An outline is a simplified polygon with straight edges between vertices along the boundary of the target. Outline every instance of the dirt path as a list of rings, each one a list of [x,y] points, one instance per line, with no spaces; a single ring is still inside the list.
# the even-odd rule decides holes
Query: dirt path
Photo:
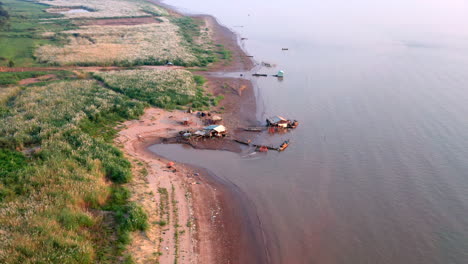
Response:
[[[17,72],[40,71],[54,71],[69,70],[67,71],[78,70],[90,72],[100,71],[123,70],[132,68],[130,67],[104,66],[91,66],[87,67],[73,66],[59,66],[55,67],[15,67],[11,68],[7,67],[0,67],[0,72]],[[186,68],[181,66],[173,66],[158,65],[154,66],[139,66],[135,68],[149,69],[170,70],[181,69]]]
[[[116,140],[117,144],[122,147],[129,159],[134,165],[137,176],[130,186],[133,195],[133,199],[139,202],[149,214],[150,229],[135,236],[129,250],[137,263],[144,263],[157,260],[161,263],[176,263],[176,258],[182,263],[197,263],[195,236],[195,229],[186,223],[193,222],[193,211],[190,199],[189,185],[193,183],[192,179],[187,178],[188,171],[175,165],[175,169],[167,167],[167,161],[152,155],[146,149],[147,142],[155,142],[159,138],[173,137],[180,130],[187,128],[179,123],[184,118],[190,118],[193,122],[193,127],[198,127],[202,125],[195,116],[179,111],[170,112],[150,107],[140,119],[124,123],[125,128],[121,130]]]

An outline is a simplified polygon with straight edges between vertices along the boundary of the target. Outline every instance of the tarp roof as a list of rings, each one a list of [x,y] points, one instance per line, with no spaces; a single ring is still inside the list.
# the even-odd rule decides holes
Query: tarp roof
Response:
[[[224,132],[226,131],[226,127],[225,127],[222,125],[211,125],[206,127],[203,129],[208,130],[214,130],[218,132]]]
[[[197,131],[193,134],[200,136],[204,136],[206,134],[205,131]]]
[[[271,123],[278,123],[282,121],[287,121],[284,117],[278,116],[274,116],[269,118],[268,117],[268,121]]]

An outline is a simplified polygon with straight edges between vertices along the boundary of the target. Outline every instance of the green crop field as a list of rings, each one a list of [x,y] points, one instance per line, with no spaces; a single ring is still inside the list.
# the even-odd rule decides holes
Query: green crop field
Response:
[[[41,45],[51,44],[56,45],[60,45],[66,43],[60,37],[50,38],[43,34],[47,32],[60,32],[69,29],[75,28],[68,20],[59,19],[62,15],[46,13],[47,6],[38,4],[30,1],[18,0],[1,0],[3,7],[9,14],[9,19],[0,29],[0,66],[8,66],[10,62],[14,64],[9,66],[34,66],[38,64],[35,60],[34,55],[34,50]],[[45,20],[45,19],[57,18],[55,20]]]

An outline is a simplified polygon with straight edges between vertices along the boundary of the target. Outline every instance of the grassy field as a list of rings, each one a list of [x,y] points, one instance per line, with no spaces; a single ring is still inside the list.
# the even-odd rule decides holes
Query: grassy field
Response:
[[[0,72],[0,86],[5,85],[11,85],[18,84],[20,80],[31,78],[35,78],[46,75],[52,75],[56,77],[57,78],[63,79],[71,76],[72,74],[71,72],[65,71],[29,71],[25,72]]]
[[[166,19],[163,19],[161,23],[126,26],[84,26],[78,29],[61,33],[66,35],[68,40],[67,44],[62,46],[48,45],[38,48],[35,54],[39,61],[45,63],[64,65],[121,65],[125,66],[136,65],[160,65],[170,61],[177,65],[197,65],[198,61],[189,48],[181,44],[183,40],[178,33],[178,28]]]
[[[0,33],[0,66],[9,66],[9,61],[13,62],[13,66],[35,66],[38,64],[35,60],[33,55],[35,49],[40,45],[63,45],[66,40],[58,36],[53,38],[43,36],[43,32],[58,32],[75,28],[70,21],[59,19],[62,15],[45,13],[46,6],[37,4],[29,1],[15,0],[2,0],[4,9],[8,11],[10,17],[6,25],[1,28]],[[52,18],[56,19],[47,22],[43,20]]]
[[[132,179],[130,164],[112,143],[116,133],[115,127],[120,121],[137,118],[148,103],[166,108],[187,107],[206,109],[222,100],[206,94],[203,89],[206,79],[184,70],[121,70],[123,71],[99,72],[92,76],[68,72],[55,75],[65,80],[48,81],[22,86],[0,86],[0,263],[117,263],[125,260],[126,245],[131,242],[131,232],[147,229],[147,215],[139,205],[130,201],[130,192],[123,186]],[[48,72],[23,72],[19,73],[0,73],[0,77],[18,79],[46,74]]]
[[[135,118],[142,113],[144,105],[98,85],[95,80],[77,80],[75,81],[57,81],[46,84],[17,87],[0,88],[0,263],[9,263],[114,263],[129,241],[129,232],[146,228],[145,215],[139,206],[128,202],[129,194],[120,184],[127,182],[131,179],[130,163],[125,159],[120,151],[111,144],[115,132],[113,128],[118,121]]]
[[[189,106],[195,109],[203,109],[212,105],[213,98],[205,94],[203,87],[205,80],[202,76],[197,76],[185,70],[128,70],[126,71],[120,71],[104,72],[95,74],[96,78],[104,83],[113,90],[126,95],[132,98],[144,101],[158,107],[169,109],[180,108],[184,106]]]
[[[121,121],[138,118],[149,105],[170,109],[179,108],[207,109],[218,104],[222,96],[215,98],[204,90],[206,79],[185,70],[123,70],[90,74],[76,69],[67,71],[0,72],[0,263],[131,263],[131,258],[125,255],[126,245],[131,241],[131,232],[145,230],[147,226],[147,215],[139,205],[133,202],[129,190],[124,186],[132,179],[131,164],[114,145],[113,140],[117,132],[115,128]],[[204,66],[221,59],[230,60],[230,53],[221,46],[212,43],[209,30],[202,21],[181,17],[171,17],[165,10],[141,0],[41,0],[42,4],[29,0],[1,0],[3,9],[0,29],[0,67],[30,67],[50,65],[81,65],[126,66],[163,64],[169,61],[182,66]],[[154,23],[133,25],[88,25],[97,18],[100,22],[110,17],[117,18],[142,17],[154,19]],[[53,74],[53,78],[44,78],[41,82],[20,86],[20,80]],[[70,8],[83,8],[91,12],[61,14],[55,13]]]
[[[38,2],[51,6],[49,12],[54,12],[54,7],[58,9],[57,11],[66,11],[62,7],[85,9],[91,12],[78,12],[66,13],[65,16],[69,18],[99,18],[122,17],[136,17],[156,15],[158,16],[167,15],[167,11],[154,5],[142,0],[65,0],[39,0]]]
[[[28,66],[51,65],[102,66],[115,65],[124,66],[147,65],[162,65],[169,61],[176,65],[187,66],[205,66],[220,59],[230,60],[230,53],[221,46],[212,43],[209,29],[205,25],[203,21],[186,17],[172,17],[163,9],[142,0],[112,0],[108,1],[88,0],[57,0],[36,2],[23,0],[2,0],[4,8],[9,14],[9,19],[5,26],[0,28],[0,66],[21,67]],[[104,26],[80,25],[80,21],[93,19],[114,18],[130,18],[143,17],[154,17],[154,23],[131,25],[108,25]],[[52,10],[63,11],[69,8],[84,8],[92,12],[59,14]]]

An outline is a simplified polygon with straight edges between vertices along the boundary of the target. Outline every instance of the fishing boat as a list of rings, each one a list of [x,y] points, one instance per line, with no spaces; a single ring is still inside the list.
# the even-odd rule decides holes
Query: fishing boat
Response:
[[[284,151],[289,145],[289,140],[284,141],[280,146],[279,146],[277,150],[280,151]]]
[[[266,146],[260,146],[258,149],[259,152],[268,152],[268,147]]]
[[[289,122],[288,127],[288,128],[292,128],[292,129],[296,128],[299,124],[300,123],[296,120],[295,120],[291,122]]]
[[[256,132],[261,132],[266,129],[263,127],[248,127],[243,129],[245,130],[243,131]]]

